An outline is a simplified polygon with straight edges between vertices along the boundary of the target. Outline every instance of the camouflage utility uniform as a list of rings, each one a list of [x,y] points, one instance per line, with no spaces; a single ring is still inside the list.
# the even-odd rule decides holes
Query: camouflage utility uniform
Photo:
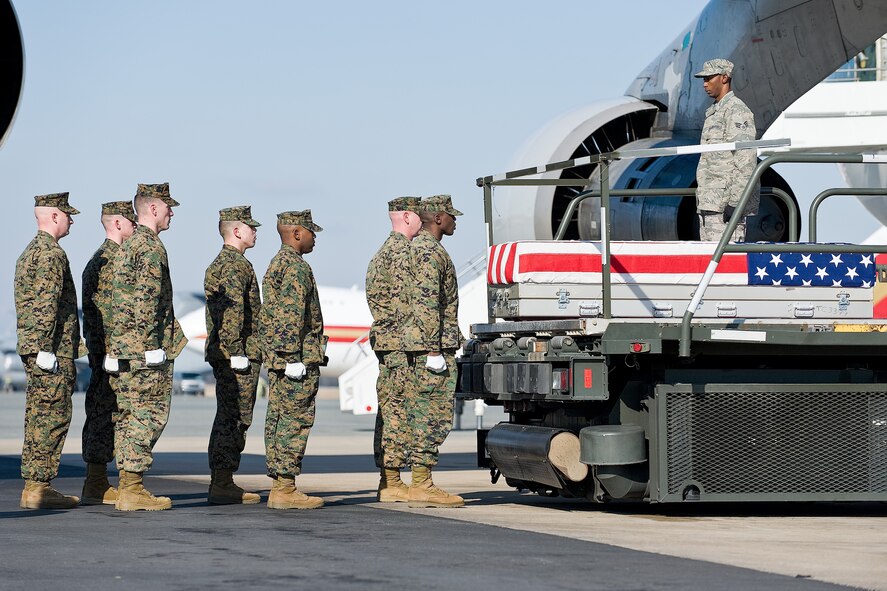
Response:
[[[207,337],[205,357],[212,367],[216,381],[217,410],[209,442],[209,465],[212,470],[238,471],[247,431],[252,422],[261,362],[258,326],[261,304],[258,284],[252,264],[239,250],[229,245],[224,245],[221,251],[207,269],[205,276],[206,314]],[[229,359],[235,355],[249,358],[249,367],[244,370],[233,370]]]
[[[411,464],[410,450],[414,435],[410,426],[410,418],[418,393],[415,369],[418,355],[423,351],[414,317],[413,304],[415,288],[414,257],[409,238],[398,232],[392,232],[382,246],[370,261],[366,276],[366,297],[373,319],[370,335],[370,343],[379,361],[379,374],[376,385],[378,402],[374,439],[374,459],[378,468],[403,469]]]
[[[265,427],[266,461],[268,474],[271,478],[300,475],[305,448],[315,415],[315,401],[319,383],[319,367],[323,364],[326,339],[323,333],[323,321],[317,289],[311,267],[293,247],[284,243],[270,263],[262,282],[263,303],[260,314],[260,330],[264,359],[269,373],[269,397]],[[287,363],[299,363],[306,365],[307,373],[299,380],[287,377],[284,373]]]
[[[17,353],[22,357],[27,379],[24,439],[22,454],[21,475],[26,480],[47,483],[57,476],[61,454],[72,416],[72,397],[76,376],[74,361],[80,354],[80,329],[77,311],[77,296],[67,256],[54,238],[46,232],[39,231],[17,260],[14,283],[14,289],[17,319]],[[36,363],[37,354],[41,351],[55,353],[59,369],[54,373],[40,368]]]
[[[412,242],[414,252],[417,291],[414,306],[416,323],[421,333],[421,343],[424,351],[440,351],[445,359],[447,369],[441,373],[432,372],[425,365],[426,359],[424,355],[417,359],[416,370],[419,395],[416,402],[411,408],[410,424],[414,432],[415,442],[411,450],[411,463],[432,467],[437,464],[439,447],[447,437],[452,426],[457,373],[454,353],[462,346],[462,335],[458,325],[458,287],[455,268],[449,255],[440,242],[430,233],[423,228]]]
[[[701,154],[697,172],[697,208],[700,218],[700,239],[710,241],[718,241],[727,228],[722,215],[726,206],[736,206],[757,163],[756,149],[710,152]],[[701,144],[713,144],[755,140],[756,131],[754,117],[749,108],[731,91],[707,109],[701,139]],[[760,196],[759,189],[753,192],[742,217],[757,214]],[[745,237],[745,222],[743,218],[733,235],[733,241],[743,241]]]
[[[121,247],[114,263],[111,323],[105,325],[110,331],[108,356],[119,359],[120,373],[111,380],[112,390],[116,393],[119,412],[115,433],[118,469],[138,473],[146,471],[152,464],[152,450],[168,421],[172,384],[173,362],[187,342],[173,311],[173,293],[166,250],[156,232],[140,224],[132,236]],[[162,348],[168,360],[158,366],[146,366],[145,352]]]
[[[103,369],[103,361],[107,351],[105,326],[111,318],[110,303],[112,288],[113,260],[121,247],[114,240],[106,239],[90,259],[82,273],[82,299],[83,325],[91,373],[90,382],[85,395],[85,407],[86,415],[82,436],[82,456],[85,463],[106,464],[114,458],[114,434],[113,415],[117,409],[116,398],[110,387],[109,376]]]

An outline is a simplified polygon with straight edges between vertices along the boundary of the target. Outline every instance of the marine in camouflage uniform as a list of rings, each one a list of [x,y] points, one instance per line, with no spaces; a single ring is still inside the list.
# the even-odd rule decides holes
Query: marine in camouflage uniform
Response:
[[[387,239],[371,259],[366,275],[366,297],[373,319],[370,335],[370,343],[379,361],[379,374],[376,384],[378,407],[374,437],[374,458],[381,475],[377,499],[382,502],[404,502],[408,500],[408,490],[401,480],[399,471],[410,466],[412,444],[415,436],[410,424],[411,408],[418,396],[415,368],[417,358],[424,351],[414,316],[414,300],[416,287],[414,253],[409,244],[421,228],[418,212],[420,199],[416,197],[399,197],[388,202],[388,209],[393,228]]]
[[[205,357],[212,367],[216,382],[217,409],[211,433],[208,450],[209,467],[212,473],[208,499],[211,504],[255,504],[261,500],[258,494],[245,491],[233,483],[233,473],[238,470],[246,439],[246,433],[252,422],[261,362],[258,326],[261,303],[258,282],[252,265],[244,255],[245,249],[255,246],[256,230],[261,224],[252,218],[249,205],[222,209],[219,213],[219,230],[224,240],[224,246],[205,272],[206,319],[207,333]]]
[[[170,196],[168,183],[156,184],[139,184],[134,201],[139,224],[131,238],[124,242],[114,262],[111,307],[111,321],[104,326],[109,334],[106,370],[114,372],[109,365],[119,364],[119,371],[111,380],[111,388],[116,394],[119,413],[115,428],[115,443],[118,469],[122,471],[116,508],[120,510],[162,510],[172,506],[168,497],[155,497],[142,486],[142,474],[152,466],[152,450],[167,423],[171,400],[173,361],[183,349],[187,341],[174,314],[173,295],[167,253],[157,234],[168,228],[173,213],[172,208],[180,204]]]
[[[409,506],[430,507],[453,507],[465,505],[461,497],[447,493],[435,486],[431,480],[431,470],[438,462],[438,450],[451,430],[454,408],[454,397],[457,376],[455,353],[464,343],[458,324],[458,287],[456,271],[450,256],[440,242],[443,236],[452,236],[456,227],[456,217],[463,214],[454,208],[450,195],[437,195],[423,199],[420,205],[420,215],[423,227],[412,243],[415,261],[416,293],[413,309],[422,347],[428,354],[418,359],[415,368],[419,394],[416,403],[411,406],[410,424],[415,438],[411,450],[411,464],[413,468],[413,481],[410,488]]]
[[[102,204],[101,219],[107,237],[87,263],[82,275],[82,299],[83,325],[91,373],[90,382],[85,395],[85,420],[82,435],[82,457],[87,466],[87,474],[81,498],[82,504],[116,504],[117,492],[108,482],[107,465],[114,457],[114,431],[113,416],[117,411],[116,397],[110,388],[109,375],[103,368],[103,362],[106,352],[106,339],[105,324],[110,318],[110,300],[112,289],[112,260],[119,250],[120,244],[133,234],[136,223],[135,214],[129,201],[116,201]]]
[[[701,154],[697,172],[697,210],[699,214],[701,241],[719,241],[757,164],[756,149],[744,150],[710,152]],[[715,59],[704,63],[703,70],[694,75],[698,78],[703,78],[706,91],[716,102],[707,109],[701,137],[701,144],[714,144],[756,140],[754,116],[745,103],[730,90],[733,63],[725,59]],[[755,215],[758,210],[760,196],[758,187],[752,194],[744,211],[739,213],[742,218],[732,236],[733,241],[745,241],[746,216]]]
[[[265,363],[269,373],[269,397],[265,426],[266,461],[268,474],[274,480],[268,502],[269,509],[309,509],[323,506],[322,499],[305,495],[295,487],[295,477],[301,473],[301,465],[308,437],[315,418],[315,402],[319,384],[320,366],[325,363],[326,338],[323,334],[323,321],[319,298],[312,269],[302,256],[313,251],[316,235],[323,228],[313,223],[310,210],[278,213],[278,230],[283,244],[270,263],[262,282],[263,304],[261,309],[259,326]]]
[[[77,296],[67,256],[57,241],[67,234],[73,221],[71,216],[80,213],[68,204],[68,193],[35,196],[35,211],[39,231],[16,262],[14,288],[17,322],[17,352],[22,358],[27,378],[26,401],[21,471],[25,484],[20,503],[21,508],[71,508],[79,502],[78,497],[63,495],[48,485],[58,474],[61,453],[72,417],[72,395],[76,377],[74,361],[80,354],[80,329],[77,311]]]

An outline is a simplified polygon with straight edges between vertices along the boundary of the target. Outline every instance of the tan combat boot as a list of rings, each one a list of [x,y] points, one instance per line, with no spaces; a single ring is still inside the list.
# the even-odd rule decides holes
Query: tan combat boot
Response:
[[[47,482],[41,482],[27,479],[21,496],[20,507],[27,509],[67,509],[75,507],[81,500],[76,496],[68,496],[61,493],[52,488]]]
[[[318,497],[312,497],[304,494],[295,487],[294,476],[282,476],[278,475],[274,481],[269,495],[267,504],[270,509],[314,509],[324,506],[324,501]]]
[[[233,471],[229,470],[213,470],[208,493],[208,502],[211,504],[221,505],[232,504],[256,504],[260,502],[260,495],[252,492],[248,492],[235,484],[233,480]]]
[[[430,467],[413,465],[412,470],[412,482],[409,488],[409,507],[416,508],[436,507],[447,508],[464,506],[464,501],[462,497],[448,493],[433,484]]]
[[[167,497],[156,497],[143,487],[143,473],[121,471],[119,480],[118,493],[118,498],[115,505],[116,509],[122,511],[137,511],[141,510],[156,511],[170,509],[172,505],[171,499]]]
[[[88,463],[86,478],[84,483],[81,502],[85,505],[96,505],[100,504],[115,505],[118,497],[117,490],[110,484],[107,474],[107,468],[106,464],[94,463]]]
[[[377,496],[377,501],[390,503],[397,502],[407,502],[409,499],[409,487],[402,482],[399,469],[393,468],[382,468],[380,481]]]

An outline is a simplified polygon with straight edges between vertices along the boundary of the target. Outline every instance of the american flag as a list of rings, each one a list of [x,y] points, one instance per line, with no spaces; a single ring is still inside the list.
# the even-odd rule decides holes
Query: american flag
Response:
[[[749,253],[748,258],[748,285],[827,287],[855,287],[870,288],[874,283],[876,274],[874,254],[779,253]]]
[[[879,254],[877,262],[873,253],[838,254],[769,253],[723,254],[710,285],[750,285],[754,286],[872,288],[876,277],[875,265],[885,256]],[[565,241],[522,241],[498,244],[491,247],[488,260],[488,284],[505,285],[517,283],[556,284],[599,284],[602,280],[601,242]],[[615,284],[641,284],[698,285],[710,261],[716,245],[710,242],[638,242],[611,242],[611,281]]]

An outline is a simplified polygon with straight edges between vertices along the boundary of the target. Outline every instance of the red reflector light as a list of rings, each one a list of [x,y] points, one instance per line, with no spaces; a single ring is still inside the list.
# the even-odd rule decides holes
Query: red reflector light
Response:
[[[636,353],[642,352],[643,348],[642,344],[638,342],[634,342],[636,343],[632,343],[631,348],[632,346],[632,351]]]
[[[589,390],[592,386],[593,381],[592,380],[592,369],[584,369],[584,387]]]

